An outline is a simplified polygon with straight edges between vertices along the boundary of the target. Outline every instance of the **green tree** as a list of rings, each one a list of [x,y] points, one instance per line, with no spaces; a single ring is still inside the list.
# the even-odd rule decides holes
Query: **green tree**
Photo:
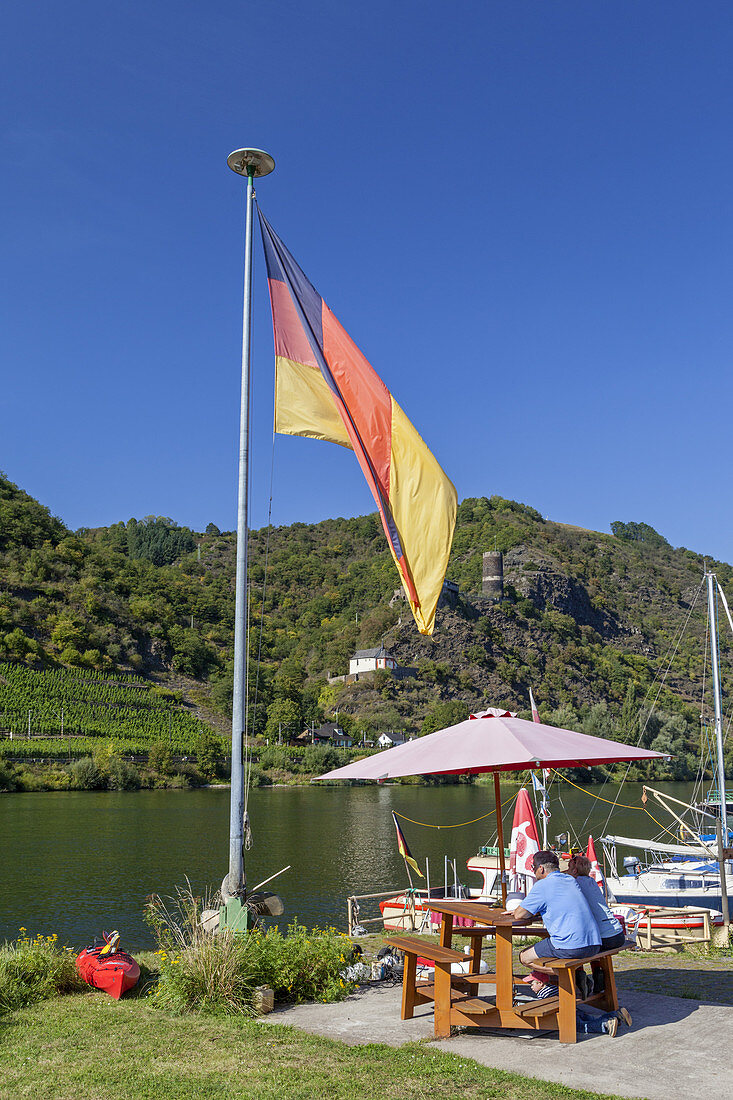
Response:
[[[429,709],[424,718],[420,732],[422,736],[456,724],[466,719],[469,713],[467,704],[459,700],[450,700],[442,702],[437,702]]]
[[[298,661],[293,658],[286,658],[280,665],[274,677],[273,684],[273,689],[276,697],[290,699],[297,703],[300,708],[301,702],[302,688],[306,678],[306,672],[304,666]]]
[[[302,725],[301,711],[299,705],[290,698],[277,698],[267,707],[267,719],[265,729],[265,735],[270,739],[282,736],[283,740],[299,733]]]
[[[222,740],[212,733],[208,728],[202,727],[196,743],[196,753],[199,770],[209,781],[216,778],[222,755]]]
[[[171,747],[169,743],[163,740],[160,740],[153,743],[150,747],[148,753],[148,763],[151,768],[160,775],[167,776],[173,773],[173,755]]]
[[[630,742],[638,736],[639,728],[639,709],[637,703],[637,692],[635,680],[630,679],[628,683],[620,718],[620,727],[625,739]]]

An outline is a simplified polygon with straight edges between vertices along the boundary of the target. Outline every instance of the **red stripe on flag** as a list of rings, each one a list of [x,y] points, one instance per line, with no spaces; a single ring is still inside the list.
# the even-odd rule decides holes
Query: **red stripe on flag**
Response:
[[[365,476],[371,481],[376,477],[380,493],[388,505],[390,485],[392,399],[388,390],[359,349],[324,302],[322,316],[324,356],[360,437],[360,441],[351,439]],[[353,428],[345,418],[346,431],[353,437]],[[368,454],[369,463],[365,463],[359,442]]]
[[[273,320],[275,355],[318,369],[318,364],[287,287],[284,283],[274,279],[269,279],[269,286]]]

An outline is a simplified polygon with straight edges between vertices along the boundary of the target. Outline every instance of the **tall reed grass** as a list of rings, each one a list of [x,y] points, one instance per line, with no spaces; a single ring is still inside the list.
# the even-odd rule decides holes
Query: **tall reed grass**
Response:
[[[172,1011],[255,1015],[254,994],[258,986],[267,985],[274,990],[276,1001],[334,1001],[343,997],[354,988],[341,974],[353,957],[353,948],[348,938],[334,929],[310,930],[294,921],[284,934],[277,929],[257,927],[245,934],[224,929],[213,934],[205,930],[201,922],[201,912],[218,899],[195,899],[189,884],[167,902],[155,895],[148,900],[146,919],[156,938],[160,977],[151,993],[155,1004]]]

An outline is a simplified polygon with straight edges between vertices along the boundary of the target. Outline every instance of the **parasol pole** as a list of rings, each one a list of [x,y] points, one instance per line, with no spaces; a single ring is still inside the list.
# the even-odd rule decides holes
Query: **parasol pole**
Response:
[[[494,771],[494,785],[498,832],[499,862],[501,878],[502,905],[506,908],[507,892],[503,826],[499,775],[498,771]]]
[[[227,162],[232,171],[247,178],[241,379],[237,540],[235,602],[234,673],[232,712],[232,753],[230,809],[229,867],[226,883],[226,893],[241,900],[245,892],[244,855],[244,795],[243,738],[246,732],[247,632],[247,557],[248,523],[249,435],[250,404],[253,220],[254,178],[268,174],[274,170],[274,160],[269,154],[257,149],[239,149],[228,155]]]

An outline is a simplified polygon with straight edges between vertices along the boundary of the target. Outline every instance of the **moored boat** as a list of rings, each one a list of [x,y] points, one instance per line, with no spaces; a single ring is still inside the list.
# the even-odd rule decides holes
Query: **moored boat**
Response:
[[[501,896],[498,848],[485,845],[478,854],[468,859],[467,870],[479,873],[483,878],[482,886],[466,886],[459,882],[454,873],[454,885],[448,884],[446,875],[446,885],[429,888],[414,888],[381,901],[379,905],[385,930],[416,931],[430,932],[440,928],[441,915],[431,910],[430,899],[441,900],[452,898],[476,901],[497,902]],[[455,917],[456,926],[472,927],[475,922],[467,918]],[[509,858],[509,851],[505,848],[505,857]]]
[[[722,913],[708,908],[699,908],[692,906],[612,905],[611,909],[615,916],[623,919],[627,936],[636,940],[638,947],[650,949],[655,946],[678,944],[688,942],[706,942],[710,940],[713,929],[721,927],[724,922]]]

